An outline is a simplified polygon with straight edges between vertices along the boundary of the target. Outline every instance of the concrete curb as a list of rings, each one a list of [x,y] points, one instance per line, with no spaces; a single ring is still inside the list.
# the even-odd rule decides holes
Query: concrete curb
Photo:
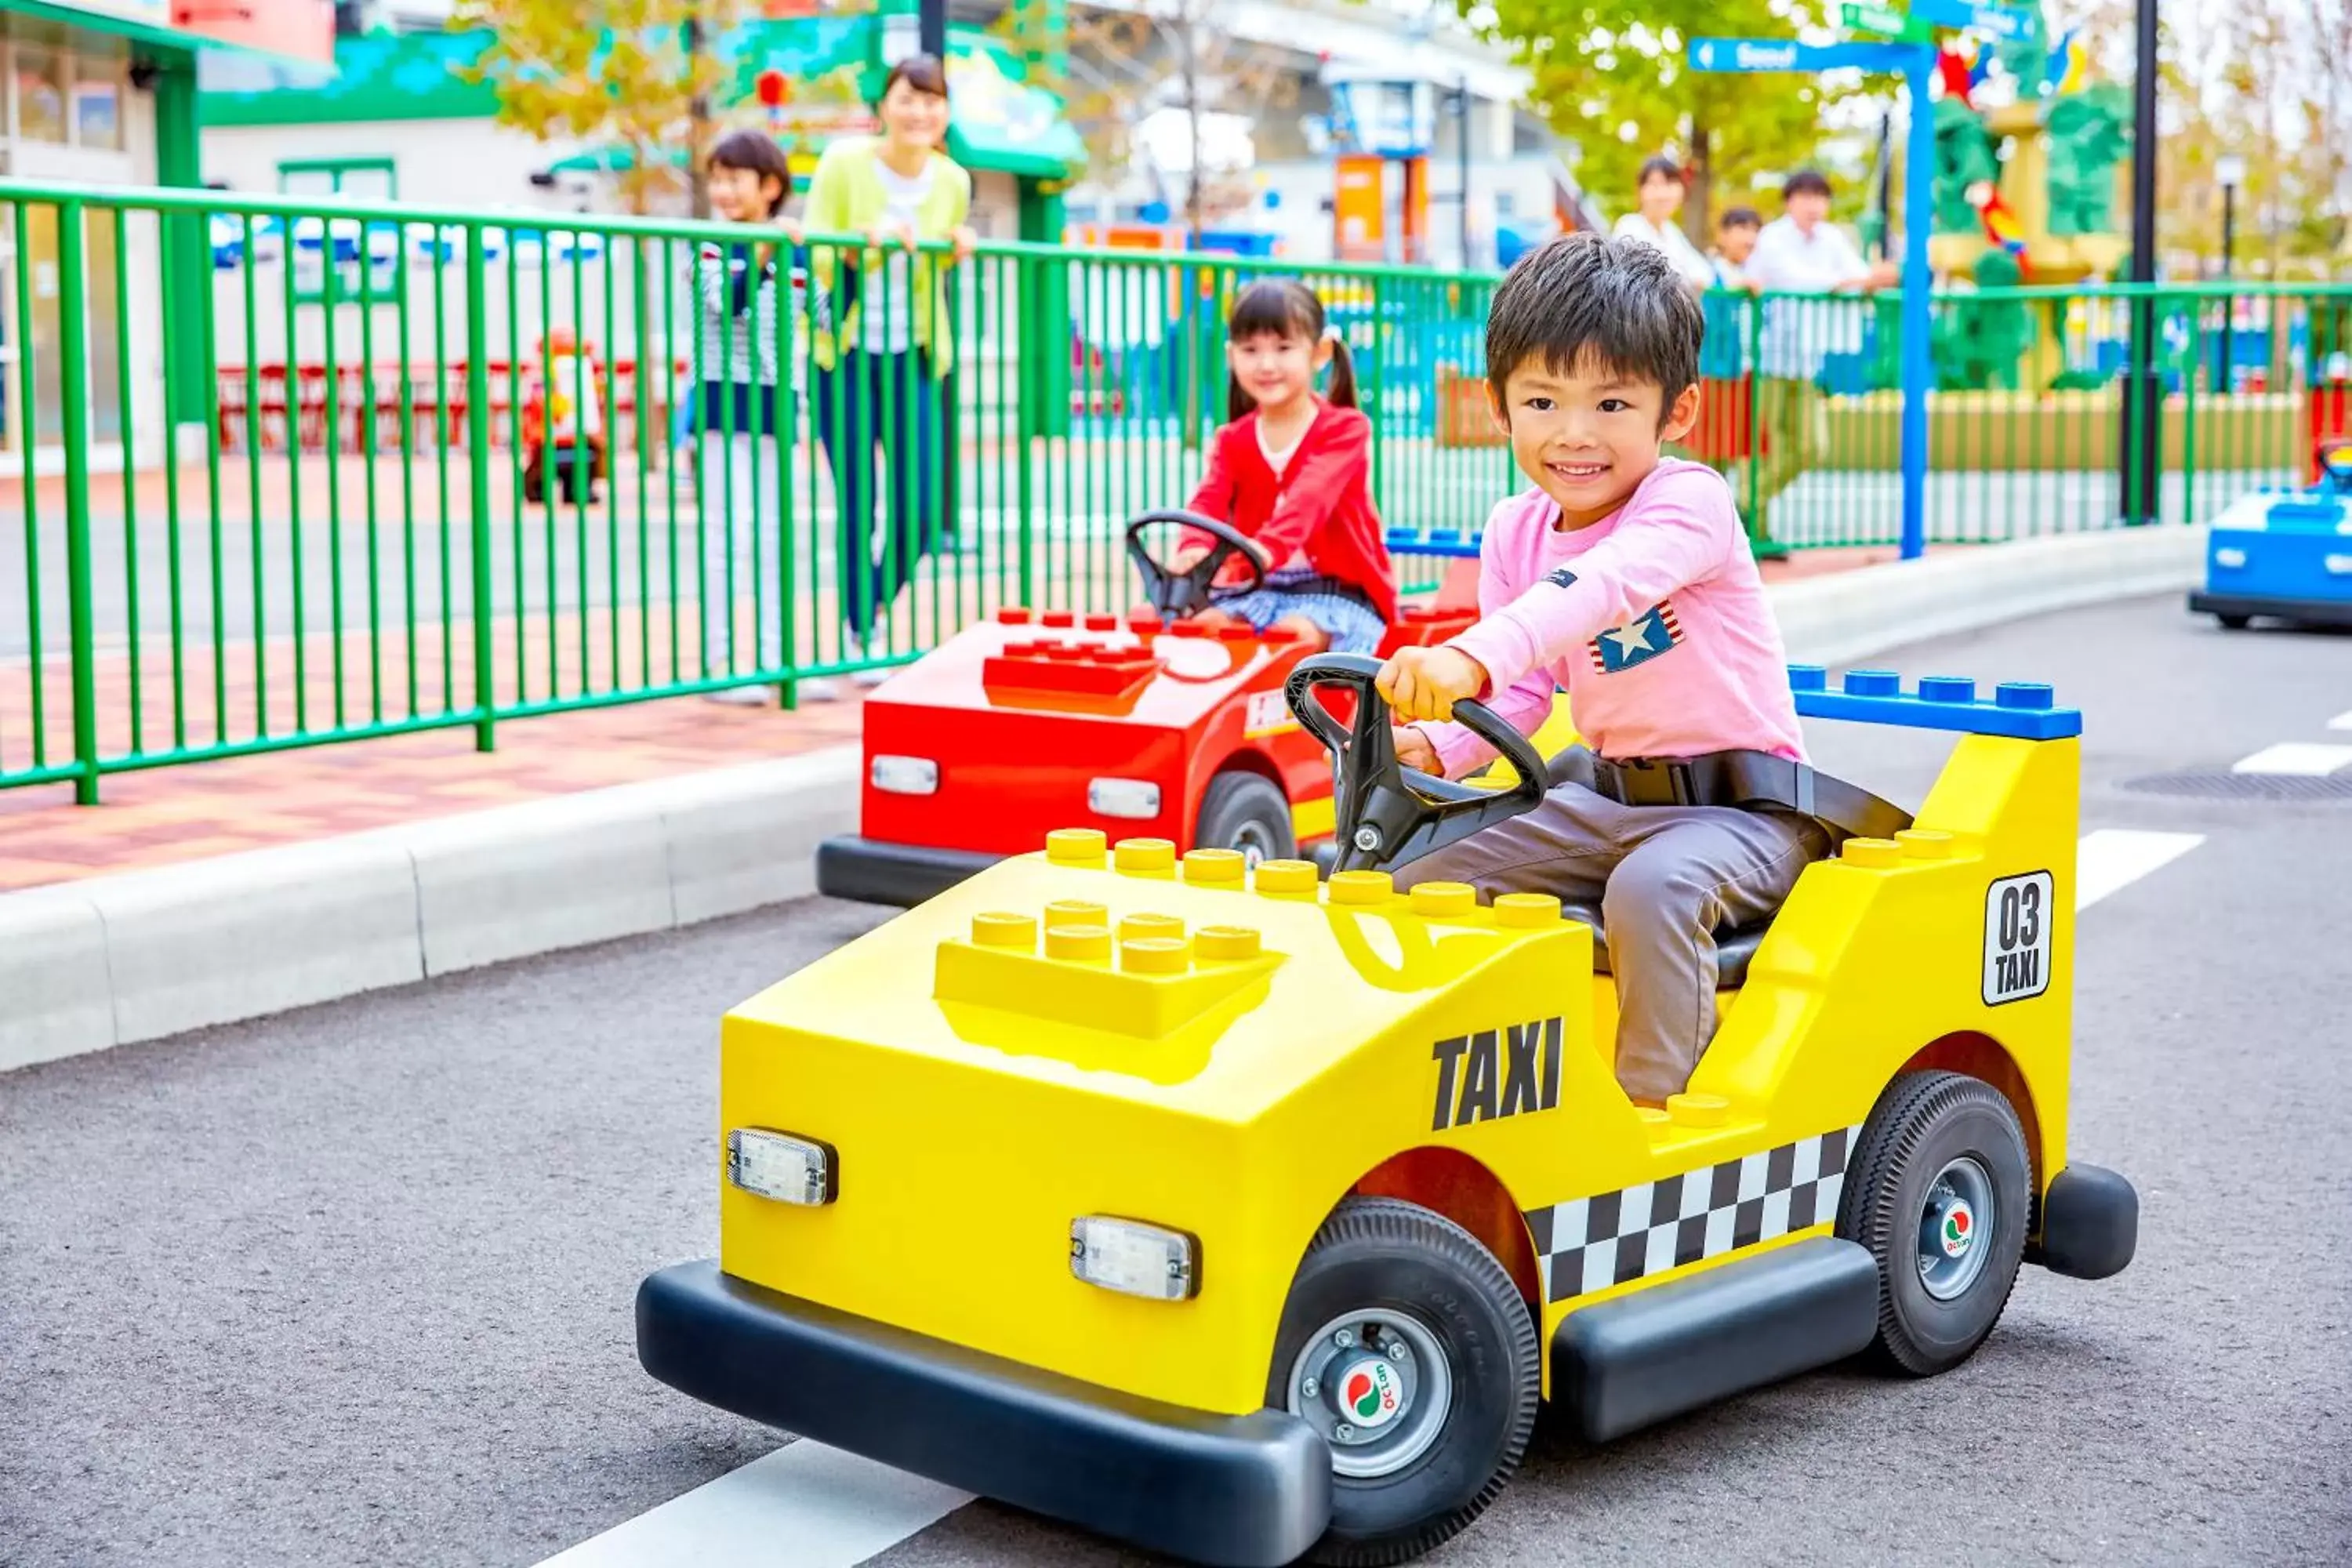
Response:
[[[813,892],[813,850],[823,838],[856,828],[858,749],[843,746],[777,762],[698,773],[269,850],[0,896],[0,1071],[549,951],[680,926]],[[2062,536],[1963,551],[1780,585],[1771,592],[1792,659],[1840,665],[1909,643],[2090,603],[2187,588],[2201,568],[2203,530],[2172,527]]]
[[[842,745],[814,753],[273,849],[0,896],[0,1070],[254,1016],[525,955],[698,921],[812,893],[815,844],[855,826],[858,752]]]

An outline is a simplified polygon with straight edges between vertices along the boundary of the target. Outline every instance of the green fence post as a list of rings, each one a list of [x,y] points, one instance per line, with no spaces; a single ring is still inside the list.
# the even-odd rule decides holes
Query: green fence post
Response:
[[[486,268],[482,226],[478,220],[467,224],[467,349],[470,560],[473,626],[475,728],[478,752],[494,750],[495,692],[490,554],[491,510],[488,352],[486,313]]]
[[[98,804],[100,771],[96,722],[89,472],[89,427],[85,279],[85,209],[78,200],[60,203],[58,213],[61,391],[65,476],[70,660],[77,804],[87,805]]]

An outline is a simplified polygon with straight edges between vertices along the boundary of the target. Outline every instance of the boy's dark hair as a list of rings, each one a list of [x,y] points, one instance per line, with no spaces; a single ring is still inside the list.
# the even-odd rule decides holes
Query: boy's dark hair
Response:
[[[928,53],[917,53],[907,56],[889,68],[877,97],[887,97],[892,87],[903,80],[915,89],[930,96],[945,99],[949,96],[948,80],[941,62],[938,57]]]
[[[1582,231],[1561,236],[1521,258],[1498,287],[1490,310],[1486,345],[1489,382],[1499,403],[1510,375],[1534,360],[1555,374],[1572,374],[1588,356],[1616,374],[1661,386],[1667,405],[1696,381],[1705,324],[1699,306],[1662,250],[1643,241]]]
[[[1663,155],[1654,155],[1645,160],[1639,168],[1636,183],[1637,190],[1655,178],[1662,178],[1680,184],[1683,180],[1683,172],[1674,160]]]
[[[709,156],[709,166],[750,172],[764,179],[772,177],[778,181],[781,194],[770,212],[770,218],[782,211],[793,190],[793,179],[787,155],[772,137],[761,132],[746,129],[732,132],[719,141]]]
[[[1756,208],[1744,205],[1731,207],[1723,212],[1717,221],[1718,231],[1745,227],[1761,228],[1763,219]]]
[[[1827,178],[1818,171],[1811,168],[1803,168],[1788,176],[1782,190],[1784,201],[1798,195],[1810,194],[1828,198],[1832,195],[1832,187]]]
[[[1301,338],[1318,343],[1328,336],[1334,346],[1327,400],[1337,406],[1356,407],[1358,401],[1352,359],[1344,339],[1328,332],[1326,310],[1316,292],[1294,278],[1263,278],[1244,286],[1236,297],[1229,320],[1229,340],[1235,342],[1264,334]],[[1228,374],[1228,422],[1243,418],[1256,405],[1236,377]]]

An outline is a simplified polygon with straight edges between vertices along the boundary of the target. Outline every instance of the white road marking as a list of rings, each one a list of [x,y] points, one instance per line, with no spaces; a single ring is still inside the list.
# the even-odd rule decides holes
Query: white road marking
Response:
[[[2078,848],[2075,908],[2080,911],[2178,858],[2205,841],[2200,834],[2104,828],[2084,835]]]
[[[708,1564],[756,1563],[761,1568],[851,1568],[929,1527],[971,1500],[971,1495],[803,1438],[546,1560],[536,1568],[705,1568]],[[2199,834],[2105,828],[2083,836],[2078,851],[2076,909],[2084,909],[2190,851],[2205,840]]]
[[[761,1568],[850,1568],[917,1533],[972,1500],[971,1494],[803,1438],[542,1562],[537,1568],[707,1568],[718,1564],[757,1564]]]
[[[2336,731],[2352,731],[2352,710],[2336,716],[2328,721],[2327,728]]]
[[[2352,763],[2352,745],[2303,742],[2284,742],[2272,745],[2232,764],[2232,773],[2326,776]]]

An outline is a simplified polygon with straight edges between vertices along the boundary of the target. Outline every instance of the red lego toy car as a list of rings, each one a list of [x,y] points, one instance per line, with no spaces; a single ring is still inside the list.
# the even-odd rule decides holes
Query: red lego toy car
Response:
[[[1196,613],[1227,593],[1251,590],[1263,576],[1242,535],[1220,522],[1179,510],[1146,513],[1129,525],[1127,543],[1152,607],[1124,616],[1007,607],[967,628],[878,689],[865,706],[861,833],[824,842],[816,858],[818,889],[832,896],[900,905],[918,903],[1004,856],[1029,850],[1053,827],[1092,825],[1118,837],[1159,836],[1184,847],[1233,847],[1255,861],[1328,849],[1334,818],[1328,752],[1289,713],[1284,681],[1310,648],[1306,642],[1239,626],[1204,626]],[[1390,628],[1381,650],[1450,637],[1474,618],[1468,610],[1406,609]],[[1208,554],[1181,574],[1155,561],[1142,541],[1148,529],[1171,523],[1202,531],[1215,542]],[[1235,559],[1248,580],[1214,587]]]

